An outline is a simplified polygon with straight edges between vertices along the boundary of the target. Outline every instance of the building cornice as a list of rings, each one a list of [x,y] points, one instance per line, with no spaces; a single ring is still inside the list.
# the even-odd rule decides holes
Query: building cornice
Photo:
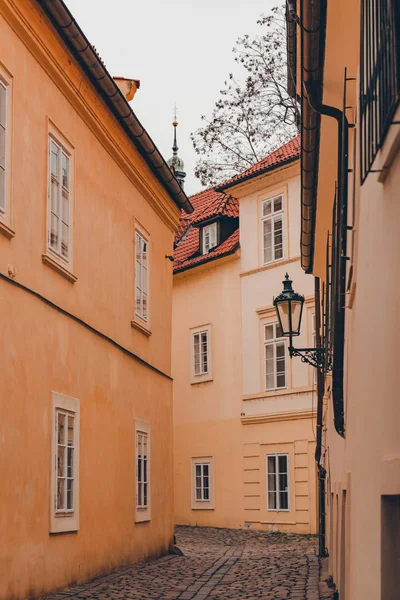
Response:
[[[266,423],[278,422],[296,420],[309,419],[313,419],[316,415],[316,411],[308,410],[303,411],[299,411],[283,412],[271,414],[244,416],[241,417],[241,421],[243,425],[261,424]]]
[[[240,277],[244,277],[250,275],[251,275],[276,268],[292,263],[300,261],[300,256],[295,256],[297,257],[289,258],[284,260],[276,261],[275,262],[242,272],[240,273]]]
[[[29,2],[30,10],[29,17],[21,11],[16,0],[1,0],[3,16],[51,79],[108,153],[115,161],[171,231],[175,231],[178,227],[180,211],[152,173],[151,179],[154,179],[154,186],[150,185],[148,174],[150,170],[117,121],[103,102],[87,77],[82,80],[82,69],[75,60],[71,61],[72,55],[58,38],[56,31],[51,29],[40,13],[41,9]],[[50,51],[45,43],[46,35],[52,35],[55,43],[59,44],[62,51],[56,55]]]

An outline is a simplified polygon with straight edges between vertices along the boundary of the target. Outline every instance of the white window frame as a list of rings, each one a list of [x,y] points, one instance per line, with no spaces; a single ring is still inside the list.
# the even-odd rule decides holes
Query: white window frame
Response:
[[[285,196],[283,192],[274,195],[265,199],[261,203],[261,225],[262,247],[262,264],[264,265],[285,259]],[[282,256],[276,256],[277,252],[277,245],[275,242],[275,223],[280,219],[282,223]],[[266,248],[265,243],[265,235],[264,230],[266,222],[270,222],[271,226],[271,259],[266,261],[265,257]],[[276,211],[274,208],[274,201],[281,197],[281,209]],[[271,213],[264,216],[264,208],[269,202],[271,206]]]
[[[60,394],[56,392],[52,392],[52,441],[51,464],[51,486],[50,509],[50,533],[61,533],[71,531],[77,531],[79,528],[79,488],[80,482],[79,478],[80,450],[80,403],[78,399]],[[58,439],[58,414],[70,415],[74,417],[73,463],[72,474],[73,504],[71,509],[63,508],[57,510],[57,483],[58,479],[57,464],[58,450],[59,446]],[[65,482],[67,483],[68,476],[67,463],[67,451],[64,455]],[[64,444],[65,450],[69,447]]]
[[[288,371],[287,348],[287,340],[283,337],[277,337],[276,332],[277,326],[279,326],[278,322],[268,322],[263,324],[263,333],[264,355],[264,387],[265,391],[271,391],[283,389],[288,389]],[[285,361],[285,386],[277,386],[277,346],[285,348],[283,354]],[[274,387],[267,387],[267,347],[273,346],[274,376]],[[273,338],[266,340],[266,328],[273,326]]]
[[[290,478],[289,453],[274,453],[266,455],[266,481],[267,503],[267,510],[270,512],[290,512]],[[286,472],[279,472],[279,457],[286,457]],[[280,489],[280,479],[279,475],[281,475],[286,473],[287,479],[287,487],[283,490]],[[280,492],[283,492],[287,494],[287,508],[281,508]],[[269,473],[268,466],[269,458],[275,458],[275,473]],[[276,501],[276,508],[270,507],[269,494],[271,493],[275,493]],[[274,476],[275,474],[275,490],[271,490],[269,487],[269,475]]]
[[[150,520],[151,516],[151,445],[150,426],[148,422],[139,420],[135,420],[135,506],[135,522],[146,522]],[[147,450],[146,469],[146,483],[143,476],[144,472],[143,468],[144,464],[143,458],[139,453],[139,439],[143,440],[146,439]],[[145,483],[147,486],[147,502],[145,503],[141,500],[140,495],[143,499],[143,487],[142,490],[142,494],[139,493],[139,486]],[[139,472],[139,461],[141,461],[141,475]]]
[[[191,485],[192,491],[191,495],[192,501],[191,510],[212,510],[215,508],[214,499],[214,458],[210,456],[206,457],[191,457]],[[209,485],[208,490],[208,499],[203,497],[199,499],[197,497],[196,474],[196,470],[199,466],[201,470],[201,484],[202,496],[204,496],[204,466],[208,466],[208,481]]]
[[[217,246],[218,242],[218,235],[217,224],[215,221],[213,224],[207,225],[202,228],[202,254],[204,255],[208,253],[212,249]]]
[[[4,131],[4,178],[1,190],[0,187],[0,233],[9,239],[15,236],[15,232],[12,228],[11,176],[12,170],[12,150],[11,146],[13,119],[12,111],[13,97],[13,77],[0,65],[0,85],[5,91],[5,108]],[[3,195],[3,202],[1,200]]]
[[[200,383],[206,381],[212,380],[212,354],[211,349],[212,345],[211,338],[211,324],[206,324],[208,325],[199,326],[190,330],[190,346],[191,368],[191,383]],[[196,360],[195,344],[197,336],[200,338],[200,371],[197,373],[195,372]],[[207,350],[205,354],[201,351],[201,338],[204,334],[206,337]],[[203,359],[206,355],[206,361]],[[205,361],[206,363],[206,369],[205,366]]]
[[[60,139],[50,131],[49,135],[48,146],[48,206],[47,229],[47,250],[50,254],[55,256],[57,260],[70,266],[72,262],[72,236],[73,232],[72,205],[72,153]],[[58,218],[57,245],[53,245],[51,240],[52,230],[52,213]],[[58,215],[53,211],[52,202],[52,184],[53,178],[58,187],[57,199],[58,209]],[[52,174],[52,144],[58,149],[57,164],[58,174],[56,176]],[[62,236],[63,224],[68,228],[68,234],[67,255],[64,255],[62,249]],[[64,185],[63,172],[63,156],[68,160],[68,174],[67,185]],[[63,214],[63,202],[64,197],[68,198],[67,207],[68,205],[67,216]]]
[[[8,161],[8,150],[7,146],[8,136],[8,121],[9,87],[0,76],[0,93],[4,95],[4,106],[3,110],[0,103],[0,136],[4,135],[4,163],[2,163],[3,160],[0,152],[0,215],[5,216],[7,209],[7,188],[6,183],[8,171],[7,165]],[[1,116],[4,111],[4,125],[1,121]]]
[[[147,324],[149,321],[149,300],[150,296],[149,291],[149,239],[142,231],[135,227],[135,242],[134,246],[135,252],[134,258],[135,262],[135,281],[134,298],[135,308],[134,312],[136,317]],[[147,308],[146,313],[143,308],[145,303],[143,302],[145,295],[147,300]],[[144,264],[143,256],[145,250],[146,264]],[[138,294],[139,296],[139,307],[137,303]],[[139,261],[137,258],[139,253]]]

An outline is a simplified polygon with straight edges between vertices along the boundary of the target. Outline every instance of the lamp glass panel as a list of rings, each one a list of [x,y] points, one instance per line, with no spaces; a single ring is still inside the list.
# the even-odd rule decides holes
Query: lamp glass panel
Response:
[[[290,324],[289,315],[290,305],[289,301],[285,300],[284,301],[278,302],[277,305],[278,316],[282,330],[282,336],[288,336],[290,332]]]
[[[300,332],[301,319],[302,309],[303,302],[300,300],[292,300],[291,302],[292,320],[292,324],[293,334],[299,334]]]

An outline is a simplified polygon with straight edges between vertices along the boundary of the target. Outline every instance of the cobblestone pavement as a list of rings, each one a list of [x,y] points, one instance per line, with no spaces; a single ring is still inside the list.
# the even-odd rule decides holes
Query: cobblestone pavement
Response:
[[[273,600],[279,599],[302,600],[318,600],[331,598],[331,593],[325,584],[319,584],[319,564],[316,554],[316,537],[250,531],[188,527],[176,527],[177,546],[183,551],[184,556],[169,555],[159,559],[122,568],[107,576],[96,579],[84,585],[73,587],[50,597],[46,600],[65,600],[69,598],[76,600],[121,600],[231,600],[254,599]]]

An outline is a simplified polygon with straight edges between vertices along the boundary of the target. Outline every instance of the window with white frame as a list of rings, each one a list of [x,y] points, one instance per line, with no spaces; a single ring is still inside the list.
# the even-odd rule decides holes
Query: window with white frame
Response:
[[[136,494],[135,511],[135,522],[145,522],[150,521],[150,442],[150,424],[144,421],[135,420],[135,490]]]
[[[197,510],[214,510],[214,458],[210,456],[194,457],[191,459],[192,479],[192,509]]]
[[[265,369],[265,389],[268,390],[282,389],[287,387],[286,341],[282,334],[281,328],[277,322],[264,325],[264,347]]]
[[[48,246],[51,251],[68,263],[70,259],[71,235],[71,201],[70,178],[70,155],[56,139],[51,136],[49,138],[49,205],[48,228]]]
[[[263,263],[265,264],[284,258],[284,198],[282,194],[279,194],[262,202],[262,239]]]
[[[209,373],[209,330],[205,329],[196,332],[192,334],[193,338],[193,371],[195,376],[203,375]]]
[[[7,87],[0,79],[0,214],[6,212],[6,163],[7,119]]]
[[[147,322],[148,320],[148,240],[140,233],[136,230],[135,235],[135,315]]]
[[[217,245],[217,223],[213,223],[202,228],[202,254],[206,254],[213,248]]]
[[[149,441],[147,432],[137,431],[136,434],[137,461],[136,484],[136,504],[137,508],[147,508],[148,504],[148,481],[149,477],[148,468],[148,445]]]
[[[269,511],[285,511],[289,510],[289,472],[288,467],[289,459],[287,454],[274,454],[270,455],[267,455],[267,507]]]
[[[210,502],[210,462],[202,462],[194,464],[195,474],[194,472],[195,480],[195,496],[196,502]]]
[[[79,400],[53,392],[53,424],[52,483],[51,532],[76,531],[79,525]]]

